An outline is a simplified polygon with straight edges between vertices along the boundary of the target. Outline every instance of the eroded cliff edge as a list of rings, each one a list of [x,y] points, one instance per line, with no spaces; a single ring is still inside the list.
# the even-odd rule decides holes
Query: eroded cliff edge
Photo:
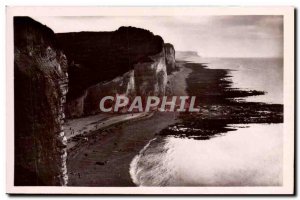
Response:
[[[171,73],[175,68],[175,52],[174,47],[170,44],[165,44],[162,38],[147,30],[131,27],[121,27],[117,30],[112,32],[90,32],[64,33],[56,34],[57,38],[68,58],[69,62],[69,67],[68,71],[70,79],[69,90],[67,97],[67,117],[78,117],[99,112],[99,101],[104,96],[126,95],[130,97],[136,95],[145,96],[149,95],[160,96],[164,95],[167,82],[167,73]]]
[[[47,27],[35,21],[28,17],[14,17],[14,73],[15,129],[15,178],[14,182],[16,186],[52,185],[63,185],[67,184],[67,179],[66,158],[67,154],[66,149],[66,141],[63,130],[64,116],[64,106],[66,99],[66,94],[68,89],[67,66],[67,61],[66,57],[58,47],[54,32]]]

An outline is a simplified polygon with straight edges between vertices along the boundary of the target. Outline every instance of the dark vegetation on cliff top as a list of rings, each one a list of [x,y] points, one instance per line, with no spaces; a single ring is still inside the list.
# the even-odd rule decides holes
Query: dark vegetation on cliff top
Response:
[[[131,27],[121,27],[117,30],[112,32],[90,32],[64,33],[56,34],[57,38],[68,58],[69,64],[69,81],[70,89],[67,98],[69,99],[73,99],[81,95],[87,87],[103,81],[108,81],[127,72],[133,68],[134,64],[144,61],[151,61],[150,56],[162,52],[164,43],[161,37],[155,35],[151,32],[143,29]]]
[[[14,17],[14,45],[19,48],[22,49],[26,49],[30,46],[34,46],[35,48],[51,46],[55,48],[59,47],[58,46],[54,32],[48,27],[36,21],[29,17]]]

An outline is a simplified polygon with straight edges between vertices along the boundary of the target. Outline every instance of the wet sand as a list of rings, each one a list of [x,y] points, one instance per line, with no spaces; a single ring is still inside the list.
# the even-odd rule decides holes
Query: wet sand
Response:
[[[67,161],[69,181],[67,186],[135,186],[130,176],[129,171],[130,164],[133,159],[149,141],[155,137],[155,135],[168,126],[178,122],[178,113],[168,112],[157,112],[148,117],[135,118],[117,125],[112,124],[108,127],[102,127],[102,128],[85,135],[85,138],[80,138],[77,145],[68,151],[68,161]],[[192,70],[186,68],[182,65],[178,65],[180,71],[176,72],[169,76],[169,86],[168,84],[169,93],[176,95],[186,95],[186,79]]]
[[[68,161],[69,186],[134,186],[129,174],[129,167],[130,163],[134,157],[148,142],[151,139],[161,130],[171,124],[176,123],[176,114],[172,113],[156,113],[150,118],[132,122],[128,122],[112,129],[107,135],[99,132],[89,137],[89,141],[81,145],[81,147],[76,151],[69,154]]]
[[[178,63],[176,63],[179,70],[174,72],[170,75],[168,75],[168,83],[166,91],[167,95],[186,96],[187,94],[186,90],[187,88],[186,78],[189,76],[192,71],[192,69],[185,67],[185,62],[181,61],[175,61]]]
[[[68,120],[65,125],[65,134],[67,141],[68,139],[67,150],[68,150],[75,147],[77,145],[77,141],[81,138],[87,139],[88,135],[92,132],[99,130],[102,130],[111,126],[131,120],[150,117],[150,113],[143,112],[141,113],[117,114],[107,113],[102,113],[95,115],[74,119]]]

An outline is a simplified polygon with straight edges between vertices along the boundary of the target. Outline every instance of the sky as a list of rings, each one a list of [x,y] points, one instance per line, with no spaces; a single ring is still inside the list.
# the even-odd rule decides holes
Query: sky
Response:
[[[85,17],[78,16],[58,17],[31,17],[49,27],[56,33],[88,31],[112,31],[116,30],[121,26],[132,26],[146,29],[151,31],[156,35],[160,35],[165,41],[174,45],[176,51],[197,51],[200,56],[207,57],[283,57],[283,16],[251,15],[246,16],[199,16],[195,17],[183,16],[171,16],[135,17],[103,17],[99,16]]]

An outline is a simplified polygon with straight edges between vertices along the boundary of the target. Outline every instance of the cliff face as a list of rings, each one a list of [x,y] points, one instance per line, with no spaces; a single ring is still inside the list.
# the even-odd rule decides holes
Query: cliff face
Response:
[[[73,117],[79,117],[83,115],[96,114],[99,110],[99,104],[100,100],[105,96],[125,95],[128,97],[132,97],[136,95],[135,87],[134,70],[131,70],[122,75],[117,77],[110,81],[105,82],[101,82],[97,84],[91,86],[85,90],[84,94],[77,98],[68,102],[67,105],[68,109],[67,110],[67,115]]]
[[[134,65],[134,76],[136,92],[138,96],[164,96],[165,92],[165,88],[167,83],[167,69],[165,55],[164,51],[163,51],[158,54],[151,56],[150,56],[148,60],[145,60]]]
[[[170,74],[174,71],[175,71],[176,66],[175,63],[175,50],[173,45],[168,43],[167,42],[164,46],[166,58],[167,72],[169,74]]]
[[[68,88],[67,69],[67,60],[65,55],[58,48],[55,36],[52,30],[45,26],[27,17],[14,17],[14,64],[15,118],[15,186],[22,186],[45,185],[64,185],[67,183],[66,154],[66,141],[63,130],[64,116],[64,105]]]
[[[163,41],[161,37],[153,35],[151,32],[142,29],[130,27],[122,27],[113,32],[89,32],[69,33],[55,34],[68,58],[69,62],[70,89],[68,94],[68,98],[73,99],[83,94],[87,88],[102,81],[108,81],[127,72],[133,68],[133,65],[141,60],[146,58],[150,55],[154,55],[161,52],[163,47]]]
[[[169,44],[165,45],[163,40],[160,36],[156,36],[149,31],[142,29],[130,27],[120,27],[117,31],[111,32],[89,32],[71,33],[55,34],[67,55],[69,62],[69,75],[70,79],[69,88],[69,92],[67,97],[68,117],[77,117],[94,113],[99,111],[99,102],[101,97],[109,95],[113,96],[123,94],[131,96],[138,95],[153,95],[160,96],[164,95],[167,78],[167,66],[170,66],[170,71],[175,66],[175,52],[173,46]]]

